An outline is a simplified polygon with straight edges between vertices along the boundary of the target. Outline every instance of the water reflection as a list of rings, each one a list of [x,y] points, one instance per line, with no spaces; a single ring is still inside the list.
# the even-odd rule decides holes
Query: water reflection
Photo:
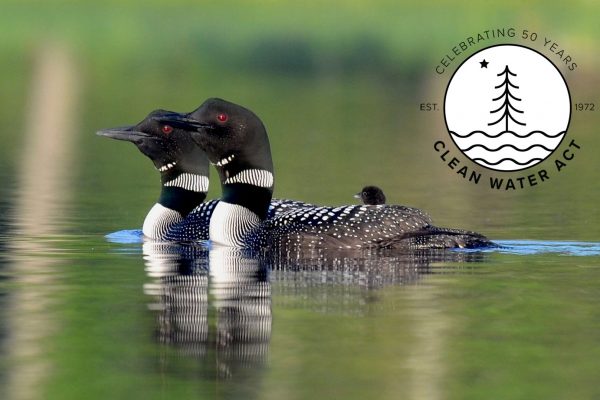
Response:
[[[481,253],[466,253],[445,251],[392,254],[382,252],[285,254],[257,254],[237,249],[218,247],[209,249],[200,245],[182,245],[171,243],[144,242],[143,249],[146,271],[152,281],[144,285],[144,292],[154,298],[148,307],[157,313],[157,340],[176,349],[179,354],[201,359],[209,376],[228,378],[251,374],[254,380],[267,363],[272,330],[272,291],[277,295],[278,306],[285,306],[286,299],[292,299],[295,306],[326,312],[362,314],[378,303],[377,290],[389,285],[405,285],[418,283],[424,275],[435,273],[437,262],[461,261],[479,261],[485,256]]]
[[[271,289],[267,267],[263,261],[254,255],[236,249],[224,248],[216,248],[209,252],[211,285],[210,292],[214,299],[214,306],[216,310],[217,326],[216,344],[217,350],[220,354],[218,367],[220,374],[228,376],[233,373],[235,367],[255,367],[263,365],[268,353],[268,345],[271,338],[272,315],[271,302]]]
[[[148,242],[143,247],[147,273],[155,280],[144,286],[145,293],[154,296],[156,301],[149,306],[158,312],[157,341],[175,346],[185,355],[200,357],[212,362],[212,369],[219,378],[228,378],[235,375],[237,370],[255,370],[266,362],[271,334],[271,291],[267,267],[261,258],[237,249],[217,248],[210,251],[203,247]]]
[[[72,200],[72,187],[71,174],[77,125],[79,121],[77,112],[79,81],[77,64],[73,53],[65,43],[48,41],[37,49],[33,58],[30,92],[27,98],[27,108],[22,150],[14,147],[13,141],[7,142],[18,155],[19,163],[13,175],[4,176],[2,195],[9,200],[0,205],[2,212],[2,248],[5,252],[0,260],[0,272],[8,272],[16,285],[5,298],[0,297],[2,308],[2,328],[0,332],[0,342],[3,358],[11,361],[4,377],[5,382],[2,398],[25,399],[41,397],[40,390],[50,379],[53,366],[47,359],[48,349],[44,346],[53,336],[60,326],[61,321],[50,316],[52,308],[59,302],[57,294],[60,283],[52,273],[59,263],[56,258],[47,256],[56,250],[52,243],[62,232],[65,225],[64,215]],[[16,187],[12,188],[10,182],[14,179]]]
[[[155,280],[144,285],[144,292],[149,295],[155,296],[157,302],[149,304],[150,309],[158,311],[157,339],[162,343],[172,344],[181,348],[185,354],[196,355],[205,355],[208,338],[208,271],[207,250],[200,247],[179,246],[174,244],[149,242],[143,244],[143,250],[147,275]]]

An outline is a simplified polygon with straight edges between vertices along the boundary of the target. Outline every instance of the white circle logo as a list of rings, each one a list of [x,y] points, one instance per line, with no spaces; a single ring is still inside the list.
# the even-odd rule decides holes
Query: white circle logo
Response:
[[[543,161],[557,148],[566,134],[570,122],[571,102],[567,85],[559,70],[545,56],[527,47],[516,45],[497,45],[479,51],[464,61],[451,78],[445,96],[444,111],[447,128],[453,141],[466,157],[486,168],[502,171],[516,171],[531,167]]]

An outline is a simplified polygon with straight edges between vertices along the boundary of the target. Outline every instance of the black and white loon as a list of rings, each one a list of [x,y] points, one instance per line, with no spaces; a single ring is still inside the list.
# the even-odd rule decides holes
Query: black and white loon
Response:
[[[209,222],[213,211],[220,200],[212,200],[204,203],[209,185],[209,161],[204,151],[195,143],[187,132],[159,121],[161,117],[172,114],[172,112],[163,110],[154,110],[142,121],[136,125],[108,129],[97,131],[98,135],[131,142],[145,155],[151,159],[161,176],[161,192],[157,203],[151,208],[144,221],[142,232],[148,238],[187,241],[209,240]],[[305,203],[289,200],[272,199],[267,215],[273,216],[291,209],[307,206]]]
[[[267,219],[267,214],[273,190],[273,166],[268,136],[261,120],[251,111],[238,105],[219,99],[209,99],[193,112],[186,114],[175,113],[157,117],[158,121],[185,130],[205,151],[210,161],[217,166],[222,188],[222,199],[216,206],[210,219],[209,235],[211,242],[228,246],[287,250],[300,249],[345,249],[378,248],[416,249],[451,248],[473,248],[494,245],[485,237],[477,233],[461,230],[435,227],[427,214],[417,209],[396,205],[355,205],[335,207],[307,207],[295,209]]]
[[[171,113],[164,110],[154,110],[145,119],[136,125],[102,130],[97,132],[98,135],[131,142],[145,155],[151,159],[161,176],[161,192],[158,201],[151,209],[145,218],[142,230],[145,236],[152,239],[160,239],[164,237],[171,227],[183,221],[187,215],[205,200],[209,185],[209,163],[205,152],[194,143],[186,132],[159,122],[155,119]]]

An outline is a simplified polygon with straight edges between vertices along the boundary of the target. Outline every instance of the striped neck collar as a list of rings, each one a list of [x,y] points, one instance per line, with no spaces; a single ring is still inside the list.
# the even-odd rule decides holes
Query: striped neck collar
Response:
[[[181,173],[175,177],[165,178],[163,182],[163,186],[168,187],[178,187],[189,191],[196,192],[207,192],[209,185],[209,179],[207,176],[189,173]]]
[[[162,175],[163,185],[158,203],[165,207],[178,212],[184,217],[193,209],[205,200],[209,185],[209,180],[207,176],[203,175],[188,173],[181,173],[175,176]]]
[[[273,175],[270,171],[259,169],[247,169],[243,170],[236,174],[227,178],[227,179],[222,183],[226,185],[236,183],[247,184],[263,188],[273,188],[274,179]]]
[[[261,220],[266,218],[270,202],[272,197],[274,180],[272,172],[264,169],[245,169],[229,176],[228,171],[224,171],[224,175],[222,175],[222,192],[223,200],[231,204],[239,205],[245,207],[258,216]]]

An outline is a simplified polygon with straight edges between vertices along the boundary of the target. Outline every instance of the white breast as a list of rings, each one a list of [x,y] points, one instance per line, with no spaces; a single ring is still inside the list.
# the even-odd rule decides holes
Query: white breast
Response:
[[[209,237],[211,242],[222,245],[234,247],[244,247],[244,238],[255,228],[259,225],[260,219],[257,215],[245,207],[220,201],[216,207],[211,217],[209,231]]]
[[[169,227],[183,220],[183,219],[180,213],[156,203],[149,212],[145,218],[142,230],[145,236],[152,239],[161,239],[166,233]]]

